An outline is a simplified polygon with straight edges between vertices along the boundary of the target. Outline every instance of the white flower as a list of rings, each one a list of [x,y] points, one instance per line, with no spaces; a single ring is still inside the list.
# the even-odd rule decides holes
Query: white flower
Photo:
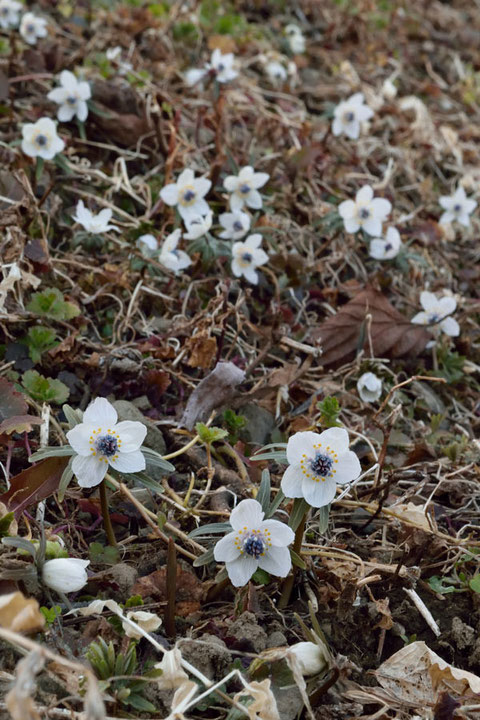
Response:
[[[244,697],[250,697],[254,700],[248,706],[244,706],[250,720],[280,720],[276,699],[271,689],[271,683],[270,679],[266,679],[260,682],[256,681],[252,681],[241,691],[235,695],[234,701],[237,702]]]
[[[388,77],[384,82],[382,86],[382,95],[388,100],[393,100],[396,96],[398,91],[396,87],[392,81]]]
[[[278,83],[283,82],[287,79],[288,75],[287,70],[279,61],[274,60],[270,60],[265,66],[265,71],[269,78],[272,83]]]
[[[205,76],[208,72],[208,69],[204,69],[190,68],[185,73],[185,82],[188,87],[192,87],[198,84],[200,88],[202,84],[201,82]]]
[[[185,222],[188,234],[184,234],[184,238],[190,240],[194,240],[206,234],[210,229],[212,224],[213,214],[210,210],[207,215],[194,217],[187,220]]]
[[[433,326],[432,330],[441,330],[449,336],[454,337],[458,336],[460,332],[460,328],[458,323],[454,318],[449,317],[456,309],[456,300],[452,297],[446,295],[439,299],[432,293],[427,291],[423,291],[420,296],[420,300],[423,310],[413,317],[411,322],[416,324],[429,325]]]
[[[161,619],[157,614],[139,610],[135,611],[128,611],[126,617],[131,620],[132,620],[144,630],[147,632],[152,632],[158,629],[162,623]],[[139,632],[129,624],[125,622],[122,622],[122,626],[126,636],[132,638],[139,639],[144,636]]]
[[[22,37],[27,43],[32,45],[36,44],[38,38],[46,37],[47,33],[47,20],[37,16],[31,12],[27,12],[22,17],[19,30]]]
[[[97,234],[106,232],[110,230],[120,231],[117,226],[109,224],[112,217],[112,210],[108,208],[103,209],[96,215],[86,208],[82,200],[79,200],[76,209],[76,213],[72,217],[77,222],[88,232]]]
[[[355,200],[347,200],[340,203],[338,210],[340,215],[344,221],[345,230],[350,233],[355,233],[361,228],[367,233],[375,237],[379,237],[382,232],[382,222],[386,219],[392,208],[391,204],[388,200],[381,198],[374,198],[373,189],[368,184],[359,190],[356,195]]]
[[[373,373],[371,372],[367,372],[362,374],[357,383],[357,389],[361,399],[365,402],[375,402],[380,398],[382,391],[382,380]]]
[[[233,53],[222,54],[220,50],[217,48],[212,53],[210,66],[216,72],[216,78],[219,83],[225,83],[230,81],[237,77],[238,73],[233,68],[235,59]]]
[[[477,206],[477,201],[467,198],[464,188],[460,186],[452,196],[440,196],[439,203],[445,211],[440,218],[439,223],[442,224],[450,223],[456,220],[465,227],[470,227],[470,220],[469,216]]]
[[[356,93],[345,101],[341,102],[335,107],[334,114],[334,119],[332,125],[332,131],[335,136],[343,134],[347,135],[351,139],[358,139],[360,132],[362,123],[373,117],[374,113],[371,108],[364,104],[364,97],[363,93]]]
[[[116,46],[112,48],[108,48],[106,51],[106,58],[110,61],[114,61],[118,60],[121,55],[122,51],[122,49],[120,46]]]
[[[23,5],[15,0],[0,0],[0,28],[7,29],[18,26],[20,18],[19,16],[22,9],[23,9]]]
[[[223,226],[224,230],[220,233],[219,237],[223,239],[239,240],[241,238],[249,231],[251,223],[250,217],[247,213],[240,211],[229,213],[222,213],[219,217],[219,223]]]
[[[243,242],[237,242],[232,245],[232,261],[231,266],[233,274],[237,277],[244,276],[251,284],[258,284],[258,274],[255,269],[268,261],[268,254],[259,247],[262,241],[262,236],[259,234],[252,234]]]
[[[182,656],[180,651],[177,647],[169,651],[165,651],[161,662],[155,664],[154,668],[162,670],[162,674],[158,679],[158,685],[160,689],[175,689],[183,684],[188,679],[188,675],[183,669],[181,664],[182,660]]]
[[[302,33],[302,32],[298,26],[294,24],[288,24],[284,30],[290,50],[294,54],[301,54],[305,52],[305,38]]]
[[[336,484],[346,484],[357,478],[362,470],[357,455],[348,449],[349,440],[347,431],[341,427],[330,428],[319,434],[311,431],[298,432],[289,438],[286,451],[289,464],[281,480],[281,488],[286,497],[292,498],[303,497],[312,507],[322,507],[331,503],[335,496]]]
[[[118,67],[118,71],[119,75],[125,75],[133,69],[133,65],[129,62],[121,60],[122,48],[119,46],[107,49],[106,54],[106,58],[111,62],[117,63]]]
[[[23,138],[21,144],[22,150],[28,157],[39,157],[45,160],[49,160],[64,149],[65,145],[64,141],[57,135],[56,124],[49,118],[44,117],[40,119],[35,123],[28,123],[23,126],[22,131]]]
[[[65,594],[78,591],[87,583],[88,577],[85,569],[91,561],[71,558],[52,559],[44,563],[42,571],[42,579],[45,585],[57,592]]]
[[[208,205],[203,197],[209,192],[211,185],[211,181],[203,177],[195,178],[193,170],[185,169],[179,176],[176,182],[165,186],[160,192],[161,199],[169,206],[176,206],[184,222],[199,216],[207,215],[210,210]]]
[[[184,269],[193,263],[186,252],[176,249],[181,235],[181,230],[177,229],[166,238],[163,244],[159,258],[160,263],[164,265],[168,269],[174,272]]]
[[[370,243],[369,253],[370,257],[380,260],[389,260],[396,257],[402,245],[400,234],[395,227],[389,227],[386,233],[385,239],[381,238],[372,239]]]
[[[232,211],[240,211],[244,204],[253,209],[260,209],[262,206],[262,198],[257,188],[263,187],[269,179],[269,174],[261,172],[256,173],[252,166],[245,166],[240,171],[238,176],[227,176],[224,181],[224,186],[227,191],[231,193],[230,204]]]
[[[230,515],[230,521],[233,531],[218,541],[214,549],[214,555],[216,562],[225,562],[227,571],[232,584],[238,587],[246,584],[258,568],[280,577],[286,577],[291,567],[291,557],[287,546],[294,540],[294,532],[285,524],[275,520],[263,520],[264,516],[260,503],[253,499],[248,499],[240,502]]]
[[[86,102],[91,96],[91,92],[89,83],[83,81],[79,82],[73,73],[67,70],[63,70],[60,75],[60,79],[61,87],[56,88],[49,92],[47,98],[60,105],[57,112],[57,116],[60,121],[65,122],[71,121],[75,114],[80,121],[84,122],[88,115],[88,107]]]
[[[317,674],[326,668],[328,664],[328,660],[325,652],[321,646],[312,642],[299,642],[289,647],[288,654],[294,657],[298,664],[298,668],[302,675],[308,676]]]
[[[150,234],[146,234],[137,238],[136,243],[136,247],[141,251],[144,256],[148,257],[152,257],[158,249],[158,242],[155,236]]]
[[[86,408],[83,417],[83,422],[77,425],[67,433],[67,439],[73,449],[78,454],[73,458],[72,469],[81,487],[92,487],[101,483],[110,465],[119,472],[124,473],[138,472],[145,469],[145,460],[140,448],[146,435],[147,429],[143,423],[135,421],[127,421],[117,422],[118,416],[115,409],[106,398],[99,397]]]

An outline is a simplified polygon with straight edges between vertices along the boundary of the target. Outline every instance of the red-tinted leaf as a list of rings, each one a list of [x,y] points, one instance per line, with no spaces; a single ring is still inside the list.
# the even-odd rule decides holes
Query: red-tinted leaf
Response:
[[[14,416],[25,415],[27,411],[27,404],[24,395],[14,389],[14,385],[5,378],[0,377],[0,422],[6,419]]]
[[[69,457],[50,457],[28,468],[12,478],[9,490],[0,497],[0,502],[4,503],[17,517],[29,506],[47,498],[57,490],[64,470],[69,461]]]
[[[32,415],[18,415],[5,419],[0,424],[0,434],[3,433],[11,434],[13,432],[30,432],[32,429],[32,425],[37,424],[37,425],[42,424],[42,419]]]
[[[423,326],[413,324],[397,311],[381,293],[369,287],[359,293],[333,316],[329,318],[320,326],[312,331],[311,336],[314,340],[321,340],[323,353],[321,357],[321,363],[326,366],[350,361],[362,349],[369,353],[366,316],[371,314],[370,336],[375,357],[391,357],[414,356],[422,352],[432,336]]]

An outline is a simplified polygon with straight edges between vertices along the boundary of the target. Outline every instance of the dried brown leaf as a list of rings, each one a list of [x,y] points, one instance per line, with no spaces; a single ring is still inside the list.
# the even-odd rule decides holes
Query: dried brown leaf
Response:
[[[189,429],[192,429],[197,421],[205,420],[213,409],[217,408],[228,401],[233,396],[235,387],[242,382],[246,373],[231,362],[222,362],[217,364],[213,371],[202,380],[190,397],[180,423]]]
[[[423,326],[413,324],[394,308],[381,292],[369,287],[356,295],[333,316],[329,318],[311,333],[312,340],[321,340],[323,353],[320,360],[324,366],[351,361],[363,348],[369,354],[369,345],[367,329],[367,315],[371,315],[370,334],[373,352],[376,357],[389,357],[414,356],[423,351],[431,336]]]
[[[10,488],[0,497],[0,501],[5,503],[10,511],[14,512],[17,518],[27,507],[52,495],[57,489],[64,470],[69,460],[69,457],[50,457],[31,466],[12,478]]]
[[[31,598],[27,598],[19,591],[0,596],[0,626],[16,632],[30,632],[42,629],[45,624],[45,616],[40,612],[38,600]]]

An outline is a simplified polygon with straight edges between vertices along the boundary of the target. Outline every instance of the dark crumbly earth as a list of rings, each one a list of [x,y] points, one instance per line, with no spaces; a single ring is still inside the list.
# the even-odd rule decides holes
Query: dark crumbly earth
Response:
[[[479,706],[472,685],[408,703],[404,696],[379,696],[379,679],[371,672],[407,644],[422,640],[448,664],[480,676],[479,461],[479,219],[473,212],[470,227],[441,225],[439,197],[452,194],[461,182],[469,198],[480,196],[480,5],[471,1],[324,0],[228,2],[80,2],[44,0],[28,8],[48,20],[48,36],[29,46],[14,29],[0,34],[0,365],[1,535],[32,540],[60,537],[71,556],[90,560],[88,585],[69,600],[80,607],[97,598],[138,605],[165,620],[151,635],[165,648],[177,645],[186,660],[215,682],[237,667],[249,681],[270,678],[282,720],[308,713],[285,662],[267,662],[254,670],[255,658],[265,650],[306,640],[299,619],[311,629],[314,615],[334,658],[331,670],[307,681],[314,718],[329,720],[366,716],[454,718],[457,706]],[[194,562],[219,537],[208,532],[192,541],[186,535],[201,525],[227,521],[233,504],[258,492],[264,468],[270,469],[273,498],[286,466],[275,459],[253,462],[250,456],[266,444],[286,442],[294,432],[326,429],[337,421],[347,428],[364,471],[377,467],[332,506],[327,530],[315,510],[308,516],[301,552],[305,567],[297,570],[289,602],[282,608],[283,583],[274,577],[258,578],[239,592],[217,574],[221,566]],[[84,664],[91,644],[102,638],[118,654],[127,652],[130,641],[113,613],[87,617],[69,615],[64,601],[26,574],[33,562],[8,543],[0,547],[0,591],[36,598],[47,616],[45,629],[27,636],[56,655],[29,691],[39,715],[4,704],[22,656],[18,643],[0,636],[0,719],[80,717],[85,689],[71,669],[62,671],[58,656]],[[43,445],[62,446],[68,426],[62,403],[83,410],[99,395],[115,404],[120,419],[148,423],[147,446],[171,458],[175,472],[149,467],[147,487],[121,476],[128,489],[110,485],[108,501],[117,547],[108,546],[97,488],[83,489],[73,479],[61,501],[57,490],[66,461],[32,476],[28,456]],[[231,274],[230,241],[218,243],[218,215],[229,210],[223,179],[247,164],[269,175],[261,209],[252,210],[252,232],[261,232],[268,257],[256,286]],[[182,221],[158,196],[187,167],[213,182],[207,200],[215,217],[210,239],[181,242],[193,263],[177,274],[139,250],[138,237],[152,233],[161,243]],[[55,161],[35,162],[21,151],[22,125],[56,115],[57,106],[46,97],[65,68],[91,83],[92,97],[86,123],[57,123],[65,148]],[[367,235],[346,233],[337,206],[367,184],[392,204],[391,223],[400,231],[403,249],[393,261],[370,258]],[[108,717],[167,718],[174,693],[150,682],[139,689],[137,705],[122,701],[122,680],[101,687]],[[409,321],[420,309],[421,291],[455,295],[460,335],[437,337]],[[375,114],[357,141],[331,134],[333,107],[360,91]],[[215,47],[235,54],[239,76],[228,83],[186,87],[185,71],[205,65]],[[204,411],[187,429],[181,420],[191,395],[221,360],[246,372],[242,382],[223,391],[214,380],[199,398]],[[80,198],[93,213],[110,207],[118,231],[88,235],[72,218]],[[217,693],[186,711],[186,718],[234,718],[228,701]],[[375,404],[360,399],[356,380],[368,370],[383,379],[383,395]],[[144,676],[159,659],[159,652],[143,638],[136,645],[135,676]],[[208,419],[226,432],[208,448],[196,437],[195,421]],[[296,70],[285,82],[272,83],[265,71],[265,58],[276,59]],[[292,55],[283,30],[294,22],[306,38],[306,52]],[[167,562],[169,538],[175,540],[177,565],[174,597]],[[275,518],[289,522],[294,501],[285,501]],[[237,677],[221,687],[231,699],[242,687]],[[421,611],[406,590],[413,590],[425,605]],[[436,634],[426,618],[425,607],[439,626]],[[107,50],[121,48],[115,60]]]

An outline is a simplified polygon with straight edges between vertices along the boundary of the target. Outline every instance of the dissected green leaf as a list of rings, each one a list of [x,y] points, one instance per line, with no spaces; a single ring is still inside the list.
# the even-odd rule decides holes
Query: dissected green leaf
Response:
[[[30,357],[34,363],[39,363],[43,353],[57,346],[60,342],[56,340],[57,334],[53,329],[43,326],[34,326],[29,329],[25,340],[28,346]]]
[[[39,292],[33,294],[30,301],[26,307],[28,311],[41,316],[51,318],[57,320],[69,320],[80,315],[80,309],[73,303],[64,300],[63,294],[56,288],[47,288]]]
[[[22,384],[26,391],[32,399],[42,403],[55,403],[60,405],[66,401],[70,393],[69,388],[59,380],[46,377],[34,370],[29,370],[24,373],[22,380]]]
[[[206,444],[210,444],[221,439],[225,438],[228,434],[227,430],[217,427],[209,427],[203,423],[199,422],[195,426],[196,431],[200,438],[202,442]]]

